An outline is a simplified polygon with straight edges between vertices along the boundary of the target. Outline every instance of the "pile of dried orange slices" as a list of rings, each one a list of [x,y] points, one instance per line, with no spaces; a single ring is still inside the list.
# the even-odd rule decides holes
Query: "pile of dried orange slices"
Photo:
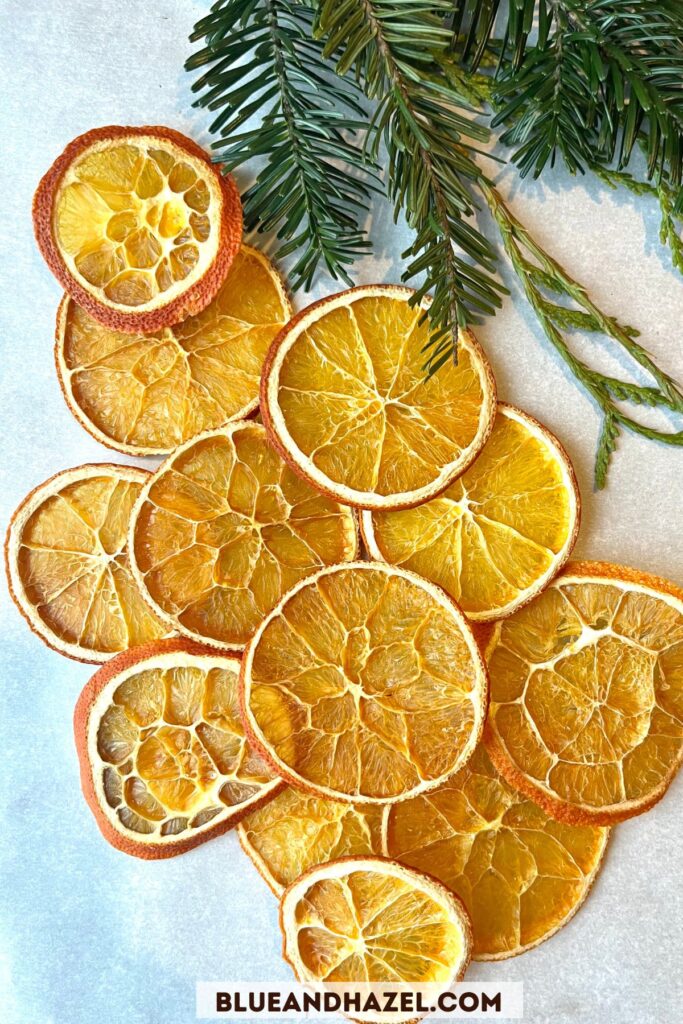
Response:
[[[235,186],[190,140],[165,128],[108,128],[91,132],[71,143],[42,180],[33,205],[37,239],[48,264],[66,290],[58,311],[56,357],[59,379],[70,411],[102,443],[127,455],[166,457],[152,471],[106,463],[62,471],[27,495],[9,525],[5,557],[12,596],[32,628],[48,645],[73,658],[102,664],[79,697],[74,720],[83,791],[105,838],[128,853],[147,858],[172,857],[239,824],[240,843],[280,900],[285,956],[303,981],[375,981],[450,984],[462,976],[470,959],[500,959],[529,950],[561,928],[583,903],[600,868],[611,825],[651,807],[662,796],[683,759],[683,591],[637,570],[597,562],[567,563],[579,528],[580,500],[570,458],[549,431],[523,411],[498,402],[490,363],[469,330],[461,333],[458,360],[426,379],[423,367],[429,324],[409,290],[388,284],[356,288],[322,299],[293,316],[284,285],[266,257],[241,243],[241,212]]]

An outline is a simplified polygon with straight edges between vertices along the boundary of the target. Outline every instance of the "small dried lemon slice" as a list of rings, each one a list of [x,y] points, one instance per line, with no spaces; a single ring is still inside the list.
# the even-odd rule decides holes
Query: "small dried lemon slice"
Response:
[[[410,306],[411,289],[379,285],[351,289],[313,304],[293,318],[271,347],[262,378],[261,409],[265,424],[285,458],[316,487],[343,502],[365,508],[398,508],[421,504],[445,489],[475,458],[491,430],[496,409],[495,386],[491,370],[481,349],[469,330],[460,332],[458,364],[448,363],[438,373],[426,378],[424,348],[430,338],[423,308]]]
[[[435,880],[395,862],[379,858],[348,857],[312,868],[286,889],[281,901],[280,922],[283,938],[283,954],[301,983],[383,983],[387,985],[431,985],[435,996],[462,979],[469,963],[471,950],[471,926],[465,910],[456,896]],[[355,1019],[363,1021],[395,1020],[405,1022],[415,1017],[410,1014],[371,1012]]]
[[[245,246],[238,253],[218,294],[202,312],[177,325],[135,337],[103,326],[67,295],[60,305],[57,321],[56,366],[69,408],[83,426],[102,443],[126,454],[152,455],[169,453],[195,435],[251,413],[257,406],[261,368],[270,344],[291,314],[291,307],[277,271],[261,252]]]
[[[471,917],[473,933],[473,960],[496,960],[518,955],[550,937],[573,916],[585,900],[600,866],[610,831],[606,827],[565,825],[549,817],[539,806],[510,787],[496,771],[483,747],[479,746],[466,766],[445,784],[425,795],[389,807],[385,813],[383,853],[438,879],[461,898]]]
[[[574,823],[612,824],[647,810],[662,797],[683,760],[683,591],[672,583],[629,568],[603,563],[571,563],[546,591],[508,619],[495,625],[486,649],[491,682],[491,703],[485,738],[493,762],[507,781],[559,820]]]
[[[513,407],[500,404],[492,434],[474,463],[442,494],[419,507],[395,511],[363,511],[360,529],[371,556],[415,571],[440,586],[457,601],[469,619],[484,621],[506,616],[536,595],[567,561],[578,534],[580,501],[573,469],[566,453],[554,436],[529,415]]]
[[[37,242],[48,265],[67,292],[93,317],[113,329],[131,333],[152,331],[174,324],[205,308],[218,291],[240,246],[243,214],[234,180],[220,171],[194,142],[176,131],[159,126],[138,128],[109,126],[87,132],[72,141],[41,180],[34,198],[33,215]]]
[[[289,587],[324,564],[354,559],[358,545],[357,528],[352,511],[317,493],[286,466],[268,442],[263,426],[252,421],[231,423],[219,431],[208,432],[178,448],[150,478],[134,511],[131,535],[132,568],[138,582],[153,607],[179,632],[226,649],[241,649]]]
[[[16,510],[9,527],[5,551],[7,572],[12,597],[33,630],[51,647],[76,660],[101,663],[126,648],[162,637],[170,630],[149,608],[132,576],[128,554],[128,533],[132,509],[150,474],[134,467],[99,464],[85,465],[59,473],[32,491]]]
[[[238,826],[238,835],[243,848],[273,892],[279,896],[285,888],[311,867],[343,856],[382,854],[382,808],[375,805],[356,805],[316,796],[288,787],[265,806],[249,814]]]
[[[488,695],[486,673],[475,639],[461,611],[440,589],[416,575],[381,563],[357,562],[350,565],[327,567],[293,587],[260,625],[242,658],[242,698],[247,733],[261,752],[287,781],[317,794],[358,803],[395,801],[437,786],[467,761],[480,737]]]
[[[247,812],[272,797],[283,785],[247,744],[238,711],[237,691],[239,660],[233,655],[213,651],[183,639],[169,639],[127,651],[108,662],[89,680],[77,703],[74,722],[84,795],[106,840],[124,852],[145,858],[161,858],[181,853],[231,828]]]

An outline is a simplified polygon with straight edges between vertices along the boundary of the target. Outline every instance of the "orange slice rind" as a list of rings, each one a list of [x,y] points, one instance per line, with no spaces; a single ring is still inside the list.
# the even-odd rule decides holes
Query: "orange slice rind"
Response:
[[[532,801],[518,793],[497,773],[483,747],[479,746],[466,766],[439,789],[385,809],[383,854],[439,879],[462,900],[472,921],[474,960],[497,960],[519,955],[551,937],[570,920],[585,900],[599,870],[609,835],[609,829],[591,825],[576,826],[557,822]]]
[[[178,448],[149,479],[134,511],[131,528],[132,568],[139,586],[156,612],[181,634],[226,649],[241,650],[264,617],[292,584],[329,562],[351,560],[357,555],[357,526],[352,511],[319,494],[290,470],[268,443],[263,425],[250,421],[239,421],[206,433]]]
[[[128,552],[128,532],[132,508],[150,474],[134,467],[98,464],[81,466],[57,474],[33,490],[16,510],[9,526],[5,548],[7,574],[12,597],[33,631],[50,647],[76,660],[98,663],[127,648],[162,637],[170,630],[149,608],[132,576]]]
[[[40,181],[33,203],[34,230],[41,253],[63,287],[91,316],[113,329],[131,333],[152,331],[178,322],[206,307],[218,291],[239,248],[242,230],[241,202],[232,177],[222,174],[198,145],[177,131],[157,126],[139,128],[109,126],[87,132],[72,141]]]
[[[560,821],[609,825],[645,811],[662,797],[683,760],[683,591],[670,582],[626,567],[596,562],[570,563],[545,591],[524,608],[494,626],[486,650],[491,682],[491,706],[484,738],[493,762],[507,781]]]
[[[76,706],[74,725],[83,792],[106,840],[127,853],[149,859],[176,855],[229,830],[245,814],[273,796],[283,786],[247,744],[238,712],[237,691],[239,659],[177,638],[133,648],[111,660],[96,673],[83,690]]]
[[[441,587],[456,600],[470,620],[486,621],[507,616],[542,590],[570,556],[579,528],[580,498],[572,466],[562,446],[541,424],[519,409],[500,403],[491,436],[473,464],[442,493],[419,507],[395,511],[362,511],[360,522],[362,535],[371,556],[413,570]]]
[[[254,745],[289,783],[316,794],[355,803],[380,803],[401,799],[438,785],[467,761],[476,745],[484,722],[487,697],[487,676],[476,641],[462,613],[444,592],[415,574],[382,563],[358,562],[324,568],[293,587],[259,626],[243,657],[241,698],[246,730]]]
[[[430,338],[423,308],[409,306],[412,290],[391,284],[354,288],[316,302],[293,318],[274,342],[264,368],[261,391],[261,410],[267,429],[287,462],[316,487],[348,504],[366,508],[399,508],[420,504],[446,488],[474,459],[491,431],[496,407],[495,385],[489,364],[470,331],[461,331],[458,364],[446,364],[439,373],[427,378],[424,369],[424,346]]]
[[[257,408],[261,368],[271,342],[292,313],[290,303],[277,271],[262,253],[243,245],[233,262],[216,296],[203,311],[175,326],[161,328],[153,334],[132,336],[100,324],[66,294],[58,310],[55,358],[60,384],[70,410],[85,429],[105,445],[128,455],[166,455],[195,435],[251,413]]]

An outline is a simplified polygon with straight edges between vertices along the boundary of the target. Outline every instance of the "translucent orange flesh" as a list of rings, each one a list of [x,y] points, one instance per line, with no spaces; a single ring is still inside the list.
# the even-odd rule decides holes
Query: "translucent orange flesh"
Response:
[[[575,521],[575,500],[567,482],[564,467],[546,441],[517,420],[502,411],[498,415],[491,436],[473,465],[440,496],[412,510],[371,512],[374,538],[383,559],[415,571],[444,588],[460,605],[465,613],[495,617],[496,611],[519,599],[527,589],[536,585],[551,568],[570,537]]]
[[[134,541],[136,561],[151,597],[164,612],[194,634],[234,645],[243,645],[289,587],[324,564],[347,560],[355,555],[355,525],[351,511],[320,495],[288,469],[266,440],[263,426],[248,422],[229,435],[219,435],[203,439],[181,452],[156,478],[136,520]]]
[[[303,780],[343,795],[390,800],[454,770],[465,751],[478,720],[482,681],[458,620],[429,593],[410,579],[375,569],[348,568],[319,577],[294,594],[260,634],[254,650],[251,672],[250,710],[268,748]]]
[[[480,746],[466,766],[446,784],[429,793],[393,806],[388,813],[385,855],[438,878],[461,898],[472,920],[475,959],[511,955],[550,936],[584,899],[604,849],[609,830],[593,826],[578,827],[555,822],[537,805],[516,792],[496,773],[485,751]]]
[[[424,312],[410,307],[405,300],[385,296],[361,298],[327,312],[298,336],[285,356],[280,372],[277,400],[287,430],[302,453],[331,481],[359,491],[387,495],[420,489],[434,483],[443,468],[457,461],[478,433],[485,395],[470,349],[463,341],[457,365],[448,362],[438,373],[426,379],[424,346],[429,339],[429,324],[420,322]]]
[[[168,631],[146,604],[131,574],[127,546],[127,535],[132,508],[141,490],[141,483],[104,474],[71,483],[45,499],[27,521],[22,531],[18,553],[18,571],[27,599],[48,631],[60,641],[78,646],[85,651],[112,654],[163,636]]]
[[[490,654],[491,698],[490,722],[508,757],[540,790],[571,806],[577,805],[597,811],[630,801],[646,801],[670,774],[679,760],[683,741],[683,612],[673,599],[599,581],[559,581],[497,628]]]
[[[300,899],[294,911],[296,930],[296,958],[304,968],[300,973],[307,979],[343,982],[399,982],[432,983],[446,982],[453,977],[453,968],[462,960],[464,944],[462,925],[439,903],[425,892],[404,880],[377,872],[350,869],[343,878],[324,878],[312,882]]]
[[[181,667],[164,668],[150,667],[126,678],[114,691],[111,700],[95,724],[97,752],[102,763],[98,765],[109,816],[117,815],[117,826],[133,833],[158,837],[186,835],[220,816],[224,818],[261,793],[265,785],[273,780],[272,773],[246,743],[238,710],[236,669]]]
[[[63,335],[63,353],[67,387],[76,405],[102,434],[119,444],[167,452],[202,431],[218,427],[253,407],[257,399],[261,367],[270,344],[290,313],[272,266],[250,250],[240,251],[218,296],[203,312],[174,327],[143,336],[118,333],[98,323],[74,302],[68,302]]]
[[[55,197],[53,224],[56,242],[72,273],[92,292],[101,294],[117,306],[131,308],[144,305],[201,270],[202,254],[216,229],[213,221],[220,213],[207,183],[206,167],[201,161],[175,148],[164,148],[162,143],[124,142],[114,141],[88,149],[72,163]]]
[[[261,863],[273,886],[281,890],[311,867],[343,856],[373,854],[381,854],[381,832],[382,808],[373,805],[361,806],[318,797],[293,789],[287,789],[262,808],[249,814],[240,827],[242,841]]]

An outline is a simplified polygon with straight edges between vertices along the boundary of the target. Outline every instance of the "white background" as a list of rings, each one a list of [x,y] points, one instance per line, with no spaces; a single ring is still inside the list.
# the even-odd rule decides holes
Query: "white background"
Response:
[[[115,851],[101,838],[81,796],[71,732],[72,705],[91,670],[51,652],[33,637],[2,591],[2,766],[0,772],[2,877],[1,943],[4,960],[0,996],[4,1024],[184,1024],[193,1020],[196,979],[292,980],[280,956],[276,902],[230,835],[173,860],[145,864]],[[75,423],[62,400],[52,361],[53,321],[61,292],[34,247],[30,214],[32,193],[41,175],[73,135],[102,124],[167,124],[206,142],[207,114],[191,110],[190,77],[183,72],[190,28],[208,5],[198,0],[60,0],[1,0],[3,85],[0,167],[0,308],[2,452],[1,523],[30,488],[62,468],[113,457]],[[681,999],[681,875],[680,813],[683,779],[679,778],[661,804],[645,816],[617,827],[593,893],[574,921],[551,941],[517,960],[471,967],[470,979],[523,980],[527,1020],[536,1024],[663,1024],[674,1019]],[[518,403],[547,423],[567,446],[577,470],[585,508],[577,554],[633,564],[683,582],[683,451],[627,436],[620,443],[605,493],[592,492],[592,465],[600,418],[549,347],[508,275],[512,295],[501,314],[479,331],[496,373],[501,398]],[[683,288],[657,238],[658,213],[652,203],[558,172],[537,184],[517,185],[511,173],[501,183],[517,214],[608,311],[641,328],[647,345],[665,368],[683,379],[681,340]],[[399,280],[406,232],[393,227],[388,209],[378,204],[371,224],[376,253],[357,268],[357,283]],[[620,367],[591,340],[582,350],[605,366]],[[321,276],[315,295],[335,291],[334,284]]]

